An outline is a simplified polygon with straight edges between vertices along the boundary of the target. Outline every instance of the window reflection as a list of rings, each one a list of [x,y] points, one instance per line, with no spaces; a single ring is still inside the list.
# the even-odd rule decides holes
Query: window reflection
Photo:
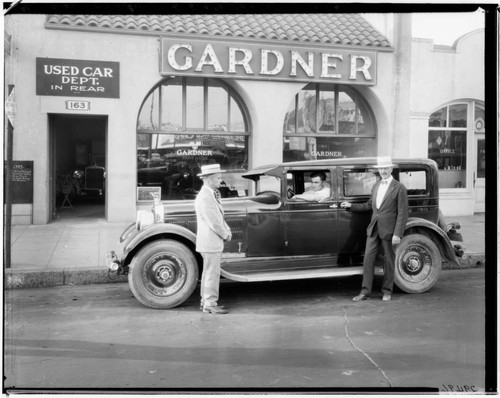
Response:
[[[243,112],[241,110],[239,106],[233,98],[231,98],[230,105],[230,130],[233,132],[243,132],[247,130],[243,116]]]
[[[311,84],[298,93],[290,103],[283,124],[284,145],[283,154],[284,161],[289,161],[351,157],[374,156],[375,152],[374,142],[376,126],[370,109],[360,96],[347,86]],[[316,98],[318,98],[318,107],[316,107]]]
[[[182,87],[178,85],[161,86],[162,98],[161,96],[162,104],[162,122],[161,129],[169,131],[178,131],[182,129],[182,101],[179,100],[182,98]]]
[[[320,116],[319,129],[321,132],[326,131],[335,132],[336,109],[335,104],[335,92],[327,91],[320,91],[320,107],[319,112]]]
[[[228,111],[228,94],[223,88],[219,87],[208,87],[208,130],[215,131],[227,131]]]
[[[467,185],[467,176],[466,172],[467,160],[468,109],[469,105],[466,103],[459,103],[446,106],[432,113],[429,118],[429,126],[435,128],[429,129],[428,138],[428,157],[436,161],[439,171],[439,184],[440,188],[465,188]]]
[[[153,186],[161,188],[161,200],[174,199],[193,199],[201,186],[201,181],[197,176],[203,164],[220,163],[223,169],[229,171],[224,178],[226,186],[223,197],[238,195],[244,192],[248,193],[248,181],[235,176],[248,168],[248,126],[243,107],[235,98],[235,93],[230,87],[215,79],[189,78],[178,77],[165,80],[153,90],[144,102],[138,117],[137,132],[137,187]]]
[[[458,105],[453,105],[449,107],[449,120],[450,118],[449,126],[452,127],[467,127],[467,105],[465,104],[456,104]]]
[[[339,137],[335,138],[331,137],[284,137],[284,148],[283,157],[284,161],[319,160],[352,157],[375,156],[375,149],[373,143],[373,139],[365,137],[361,138]]]
[[[352,135],[356,134],[356,104],[349,95],[343,92],[339,92],[339,134],[347,134]]]
[[[203,129],[204,125],[204,112],[203,87],[201,86],[186,86],[186,127],[188,128]]]
[[[202,165],[214,163],[220,164],[223,170],[237,171],[244,172],[247,168],[247,136],[222,135],[158,134],[138,134],[137,147],[137,158],[138,172],[137,176],[138,186],[154,186],[161,187],[161,200],[174,199],[191,199],[199,190],[201,186],[201,180],[196,175],[200,173]],[[241,189],[249,189],[243,180]]]
[[[365,135],[375,137],[375,125],[371,110],[358,94],[348,87],[335,85],[324,85],[312,84],[299,92],[290,103],[283,124],[283,131],[285,135],[291,134],[304,135],[312,134],[331,135]]]
[[[447,109],[445,106],[444,108],[440,109],[433,113],[431,115],[429,119],[429,127],[447,127]]]
[[[316,132],[316,101],[315,90],[302,90],[298,96],[298,116],[296,132],[300,133],[312,133]]]

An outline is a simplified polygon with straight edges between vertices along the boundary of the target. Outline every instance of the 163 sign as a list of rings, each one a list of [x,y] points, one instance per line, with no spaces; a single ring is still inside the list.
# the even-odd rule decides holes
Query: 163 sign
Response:
[[[119,63],[115,62],[80,60],[61,59],[49,58],[36,58],[36,95],[63,96],[88,97],[111,98],[119,98]]]

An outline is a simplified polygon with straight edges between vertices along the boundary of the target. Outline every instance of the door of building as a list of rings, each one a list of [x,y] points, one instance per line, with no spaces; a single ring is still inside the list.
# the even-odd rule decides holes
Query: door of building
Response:
[[[474,213],[481,213],[485,212],[485,138],[484,133],[480,134],[476,133],[475,138],[475,158],[476,156],[475,168],[473,172],[473,187],[475,198]]]
[[[49,119],[51,136],[51,195],[52,221],[60,221],[84,218],[88,219],[105,218],[106,180],[106,143],[107,117],[98,116],[51,115]]]

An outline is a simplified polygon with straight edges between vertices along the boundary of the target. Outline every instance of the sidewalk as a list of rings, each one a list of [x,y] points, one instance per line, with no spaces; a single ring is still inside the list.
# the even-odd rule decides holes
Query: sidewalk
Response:
[[[107,252],[118,249],[119,244],[118,240],[120,235],[129,223],[109,223],[102,219],[79,220],[63,221],[45,225],[31,225],[13,226],[11,241],[12,246],[11,257],[11,268],[5,270],[5,288],[37,287],[78,284],[124,282],[128,279],[122,276],[115,280],[109,279],[105,262]],[[465,256],[460,262],[460,268],[468,268],[484,265],[485,249],[485,214],[478,214],[473,216],[463,217],[447,217],[447,222],[458,221],[461,225],[460,232],[463,238],[462,244],[465,248]]]

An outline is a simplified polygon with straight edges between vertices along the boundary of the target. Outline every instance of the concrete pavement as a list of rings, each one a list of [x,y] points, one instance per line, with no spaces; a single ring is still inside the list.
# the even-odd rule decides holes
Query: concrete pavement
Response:
[[[86,219],[63,220],[45,225],[21,225],[12,227],[11,248],[11,268],[6,269],[4,287],[8,289],[13,288],[47,287],[52,286],[120,282],[125,282],[127,278],[122,276],[114,280],[109,279],[105,262],[107,252],[118,248],[118,238],[129,223],[109,223],[103,219]],[[472,216],[460,217],[447,217],[447,222],[456,221],[460,222],[462,228],[458,231],[462,234],[465,249],[465,255],[461,262],[460,268],[468,268],[484,265],[485,255],[485,213]]]

